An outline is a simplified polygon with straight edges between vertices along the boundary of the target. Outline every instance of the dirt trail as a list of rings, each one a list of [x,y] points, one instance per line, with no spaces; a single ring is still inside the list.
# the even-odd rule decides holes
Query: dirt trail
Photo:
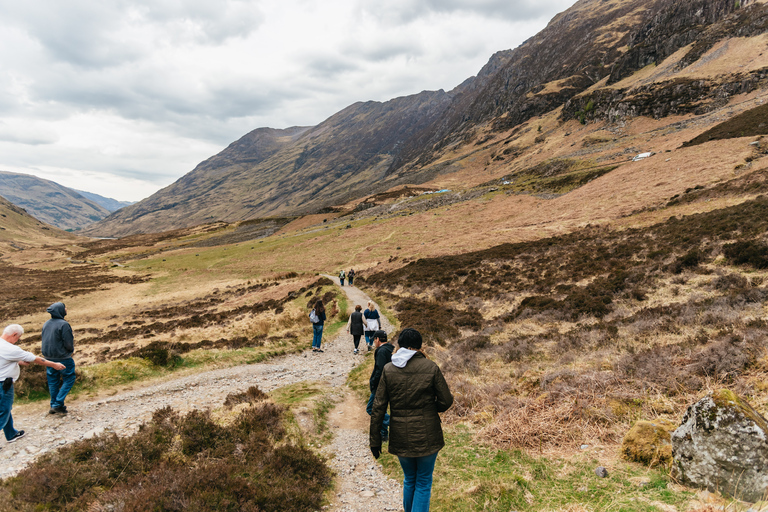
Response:
[[[72,400],[67,403],[70,412],[67,416],[49,415],[47,402],[15,406],[12,413],[15,427],[26,431],[27,435],[16,443],[0,445],[0,479],[16,474],[41,455],[69,443],[105,432],[114,432],[120,435],[130,435],[159,408],[170,406],[181,413],[194,409],[219,408],[228,394],[243,391],[254,385],[267,392],[280,387],[304,381],[318,381],[326,383],[336,390],[333,395],[338,405],[329,415],[334,436],[332,444],[322,448],[337,476],[333,502],[326,510],[339,511],[364,511],[401,510],[401,484],[385,477],[371,455],[368,445],[368,417],[362,405],[345,384],[349,371],[364,360],[363,354],[354,355],[352,337],[343,329],[332,341],[323,340],[323,353],[314,353],[309,350],[311,339],[307,340],[307,351],[273,359],[268,362],[202,372],[144,386],[137,384],[134,388],[108,397]],[[343,286],[351,307],[360,303],[364,308],[369,298],[354,286]],[[389,334],[392,327],[382,314],[382,326]]]

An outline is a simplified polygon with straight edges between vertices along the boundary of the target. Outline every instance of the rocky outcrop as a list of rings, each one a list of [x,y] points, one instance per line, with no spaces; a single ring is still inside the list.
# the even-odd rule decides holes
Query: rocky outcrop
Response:
[[[652,421],[639,420],[629,431],[623,439],[621,451],[623,457],[628,460],[652,466],[659,465],[668,465],[672,460],[672,449],[671,434],[675,429],[677,425],[668,419],[660,418]]]
[[[672,434],[673,454],[673,476],[684,484],[701,487],[743,500],[753,502],[764,499],[768,485],[768,422],[748,404],[729,390],[721,390],[707,396],[688,408],[681,424]]]

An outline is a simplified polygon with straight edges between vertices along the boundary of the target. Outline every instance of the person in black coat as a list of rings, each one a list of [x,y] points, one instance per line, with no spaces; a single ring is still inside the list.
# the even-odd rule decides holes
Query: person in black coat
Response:
[[[388,342],[387,333],[382,330],[376,330],[373,335],[373,342],[376,347],[374,354],[374,358],[375,364],[369,382],[371,393],[366,409],[366,412],[371,415],[374,400],[384,367],[391,362],[394,346]],[[388,440],[388,430],[390,422],[390,415],[385,413],[381,428],[380,429],[381,436],[384,441]]]
[[[358,350],[360,339],[364,333],[366,322],[362,312],[362,306],[356,304],[355,308],[355,312],[350,315],[347,327],[347,332],[353,336],[354,348],[354,354],[358,354],[360,350]]]

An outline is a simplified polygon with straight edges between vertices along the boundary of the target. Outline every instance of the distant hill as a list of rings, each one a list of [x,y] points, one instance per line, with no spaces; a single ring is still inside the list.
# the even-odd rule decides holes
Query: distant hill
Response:
[[[29,175],[5,172],[0,171],[0,195],[12,203],[24,209],[29,214],[39,220],[56,227],[67,230],[75,230],[87,226],[108,216],[110,212],[102,206],[71,189],[48,180]]]
[[[110,212],[114,212],[124,207],[136,203],[132,201],[119,201],[115,199],[109,198],[93,193],[75,189],[74,190],[82,196],[98,204],[106,209]]]
[[[642,116],[690,132],[692,140],[715,121],[739,113],[728,104],[735,96],[766,89],[763,35],[768,31],[768,7],[764,1],[696,0],[682,3],[671,0],[581,0],[554,18],[545,29],[517,48],[496,53],[479,73],[451,91],[428,91],[384,102],[355,103],[316,126],[279,130],[264,128],[254,130],[168,187],[90,227],[86,233],[111,236],[167,230],[213,221],[237,221],[261,217],[315,213],[331,207],[351,208],[363,198],[404,184],[420,184],[463,189],[521,172],[557,157],[573,160],[567,168],[585,168],[606,161],[613,162],[641,152],[643,145],[625,138],[627,124]],[[718,118],[702,117],[700,123],[679,124],[674,116],[703,116],[718,109]],[[612,148],[605,143],[619,140]]]

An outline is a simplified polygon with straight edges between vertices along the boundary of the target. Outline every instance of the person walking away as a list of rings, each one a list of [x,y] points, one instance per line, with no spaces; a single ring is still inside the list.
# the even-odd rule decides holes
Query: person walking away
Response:
[[[392,357],[392,362],[384,367],[374,400],[370,424],[370,449],[376,459],[381,455],[382,439],[381,430],[388,405],[391,413],[390,424],[389,452],[398,457],[404,474],[403,491],[403,504],[405,512],[425,512],[429,510],[433,472],[438,452],[445,445],[439,414],[449,409],[453,402],[453,397],[438,365],[426,358],[422,350],[422,337],[418,331],[409,328],[402,331],[398,338],[399,349]]]
[[[348,283],[351,287],[353,284],[355,273],[354,269],[349,269],[351,270],[347,273]]]
[[[344,286],[345,274],[344,270],[342,269],[339,274],[340,285],[343,287]]]
[[[15,430],[11,411],[14,399],[14,383],[20,376],[20,365],[26,365],[30,363],[36,363],[60,371],[66,369],[63,364],[46,360],[16,346],[24,331],[23,327],[17,323],[6,326],[0,338],[0,381],[2,385],[0,389],[0,426],[3,430],[7,442],[14,442],[25,435],[25,430]]]
[[[350,316],[347,327],[347,332],[353,336],[354,350],[354,354],[360,353],[358,349],[361,336],[364,334],[365,328],[365,319],[362,312],[362,306],[356,304],[355,311]]]
[[[380,321],[379,323],[380,316],[373,301],[368,301],[367,305],[368,307],[364,312],[364,316],[366,320],[366,324],[365,337],[367,346],[369,351],[373,349],[373,334],[380,329]]]
[[[366,412],[370,417],[372,414],[372,409],[375,396],[384,367],[391,362],[394,347],[387,339],[387,334],[384,330],[379,330],[374,333],[373,341],[376,348],[374,355],[374,367],[369,381],[369,385],[371,392],[366,408]],[[382,441],[388,441],[389,437],[388,430],[390,423],[390,415],[385,412],[381,430]]]
[[[50,396],[50,414],[67,414],[67,408],[64,402],[76,380],[75,363],[72,357],[74,350],[74,338],[71,326],[64,318],[67,313],[65,303],[57,302],[46,308],[51,317],[42,327],[42,355],[48,360],[61,363],[66,367],[62,370],[57,370],[51,367],[46,368],[47,378]]]
[[[321,348],[322,336],[324,324],[326,317],[325,308],[322,300],[317,300],[315,306],[310,315],[310,319],[313,324],[313,337],[312,348],[313,352],[324,352]]]

